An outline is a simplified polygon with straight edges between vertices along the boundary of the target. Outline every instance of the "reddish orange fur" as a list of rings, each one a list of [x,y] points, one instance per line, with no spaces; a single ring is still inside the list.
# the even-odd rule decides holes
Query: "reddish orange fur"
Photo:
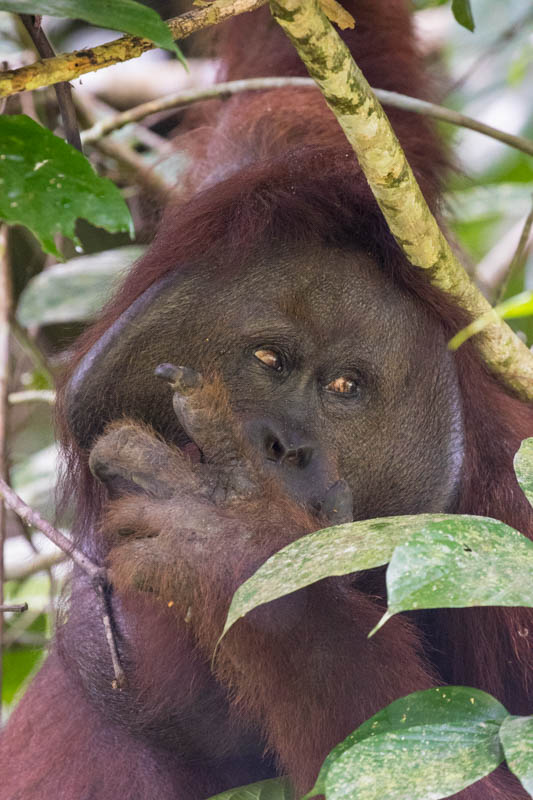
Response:
[[[269,772],[256,748],[259,728],[279,763],[300,788],[308,788],[328,750],[362,720],[401,694],[433,684],[434,677],[421,656],[421,641],[412,623],[398,617],[369,643],[365,636],[381,614],[383,604],[332,580],[258,610],[235,627],[221,649],[215,677],[208,665],[233,590],[261,561],[293,537],[313,527],[290,502],[270,497],[266,523],[265,498],[245,505],[235,521],[230,513],[220,520],[221,533],[192,588],[197,609],[190,624],[156,598],[130,591],[132,561],[120,563],[120,548],[113,554],[116,578],[125,591],[115,598],[120,648],[131,684],[126,694],[85,689],[110,685],[112,673],[91,589],[77,576],[68,620],[49,659],[14,714],[0,747],[1,800],[137,799],[163,797],[196,800]],[[242,269],[251,251],[269,242],[325,242],[336,245],[359,241],[399,286],[408,289],[451,334],[465,323],[465,315],[427,282],[427,277],[406,264],[390,234],[335,121],[317,93],[287,89],[207,104],[201,127],[187,138],[196,165],[190,180],[191,196],[178,208],[169,208],[154,243],[93,328],[81,339],[69,375],[85,353],[148,286],[181,266],[209,259],[228,272]],[[511,460],[522,438],[533,434],[533,409],[506,394],[480,363],[470,343],[457,356],[467,440],[459,511],[498,517],[533,537],[533,513],[515,481]],[[532,617],[530,610],[497,608],[432,612],[431,622],[449,653],[451,680],[493,691],[513,713],[531,713]],[[361,0],[344,3],[358,21],[355,30],[344,34],[372,85],[420,96],[428,93],[403,0]],[[274,74],[303,74],[301,65],[278,29],[267,26],[268,9],[226,23],[221,30],[224,78]],[[69,471],[67,485],[78,501],[77,538],[89,554],[103,559],[107,548],[97,532],[104,494],[87,470],[87,454],[80,450],[63,420],[63,436]],[[389,114],[430,205],[437,208],[444,159],[439,142],[425,119],[397,111]],[[111,529],[128,523],[155,535],[176,522],[168,508],[147,499],[141,520],[138,501],[124,500],[106,518]],[[503,777],[489,779],[461,793],[461,800],[517,800],[526,796],[517,785]],[[244,524],[254,528],[254,558],[234,540]],[[166,600],[182,574],[163,574]]]

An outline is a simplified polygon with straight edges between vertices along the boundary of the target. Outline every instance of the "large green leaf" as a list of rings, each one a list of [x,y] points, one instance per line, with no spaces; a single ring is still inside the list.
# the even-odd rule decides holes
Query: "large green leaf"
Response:
[[[98,177],[85,157],[64,141],[26,116],[5,116],[0,116],[0,218],[8,223],[20,223],[29,228],[40,240],[45,251],[60,257],[53,238],[58,232],[75,240],[75,222],[80,217],[111,232],[128,231],[133,235],[133,225],[128,208],[116,186],[107,179]]]
[[[0,0],[0,10],[8,11],[19,14],[38,14],[59,17],[81,19],[100,27],[108,28],[149,39],[159,46],[181,55],[172,38],[169,28],[154,10],[132,0],[72,0]]]
[[[324,763],[314,788],[306,797],[325,794],[329,800],[384,800],[437,800],[456,793],[493,771],[504,758],[498,735],[499,727],[508,714],[499,702],[484,692],[466,687],[442,687],[414,693],[394,702],[368,720],[329,754]]]
[[[53,266],[42,272],[30,281],[21,295],[17,309],[17,319],[23,326],[53,324],[87,320],[92,318],[109,298],[114,285],[122,274],[145,250],[143,246],[131,245],[91,255],[75,258],[64,264]]]
[[[514,466],[518,481],[521,487],[529,501],[533,506],[533,438],[529,438],[523,441],[514,459]]]
[[[289,781],[285,778],[275,778],[228,790],[209,799],[211,800],[293,800],[294,796]]]
[[[388,610],[373,632],[377,630],[394,614],[404,610],[480,606],[533,606],[533,542],[500,521],[482,517],[456,515],[440,521],[430,520],[411,535],[408,541],[396,547],[387,572]]]
[[[533,716],[527,717],[508,717],[503,723],[500,729],[500,736],[508,766],[519,779],[526,790],[533,798]]]
[[[236,620],[250,612],[253,608],[283,596],[325,578],[373,568],[387,563],[397,545],[407,540],[412,533],[430,520],[438,522],[448,519],[448,515],[438,514],[379,518],[340,525],[310,534],[292,543],[270,557],[235,593],[230,607],[222,636],[226,633]]]

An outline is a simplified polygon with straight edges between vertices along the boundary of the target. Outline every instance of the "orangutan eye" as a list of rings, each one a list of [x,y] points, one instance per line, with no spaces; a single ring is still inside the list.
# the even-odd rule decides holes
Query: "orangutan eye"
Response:
[[[336,392],[334,393],[352,394],[356,392],[357,386],[355,381],[342,376],[332,381],[325,387],[327,391]]]
[[[260,348],[254,352],[254,356],[260,361],[267,366],[277,371],[281,371],[282,367],[281,359],[278,353],[273,350]]]

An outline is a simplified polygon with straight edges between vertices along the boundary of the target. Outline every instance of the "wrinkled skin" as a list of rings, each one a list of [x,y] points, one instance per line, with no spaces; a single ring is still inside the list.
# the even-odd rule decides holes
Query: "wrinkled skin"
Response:
[[[459,396],[453,363],[440,328],[414,299],[394,288],[367,255],[316,247],[310,252],[283,252],[266,265],[263,258],[247,266],[246,274],[225,275],[222,280],[206,268],[162,288],[157,302],[140,311],[122,333],[119,322],[110,348],[98,355],[99,362],[91,365],[90,381],[84,379],[84,364],[73,381],[72,424],[76,429],[80,395],[102,413],[94,413],[95,425],[101,427],[107,417],[116,418],[112,404],[119,398],[121,414],[147,421],[168,440],[184,445],[183,427],[177,425],[165,387],[153,378],[153,369],[162,362],[182,364],[209,374],[216,371],[226,387],[233,414],[265,469],[283,483],[290,495],[313,510],[320,510],[327,488],[339,478],[346,479],[354,496],[353,518],[452,509],[462,458],[462,426]],[[333,392],[326,387],[342,376],[355,384],[353,393]],[[262,349],[279,354],[279,364],[272,368],[253,355]]]
[[[241,524],[252,508],[265,509],[269,502],[278,502],[281,513],[286,502],[283,489],[274,478],[264,475],[257,455],[243,436],[231,413],[224,388],[217,379],[207,384],[198,373],[169,365],[159,370],[160,376],[169,378],[174,392],[174,407],[181,425],[193,443],[201,449],[203,463],[194,464],[177,448],[169,447],[141,426],[131,423],[116,423],[97,443],[91,452],[90,467],[97,478],[106,484],[111,496],[125,496],[124,501],[111,506],[105,527],[110,531],[112,582],[118,590],[132,587],[149,591],[174,605],[178,597],[180,611],[186,615],[194,601],[195,587],[201,583],[201,570],[212,555],[214,537],[223,538],[227,532],[237,548],[249,549],[254,537],[253,524]],[[339,479],[329,487],[323,499],[324,524],[344,523],[351,516],[352,500],[350,489],[345,481]],[[183,562],[178,554],[182,545],[185,549]],[[301,520],[312,524],[302,512]]]
[[[0,800],[154,800],[203,800],[230,788],[280,774],[288,775],[300,795],[311,787],[327,753],[362,722],[396,698],[441,682],[474,686],[494,694],[514,714],[531,714],[532,617],[528,609],[446,609],[396,616],[368,640],[386,605],[383,570],[324,580],[253,610],[230,629],[213,655],[234,592],[274,551],[328,523],[383,515],[447,510],[495,517],[533,537],[533,513],[515,479],[512,458],[533,425],[531,408],[511,397],[487,374],[469,342],[452,357],[445,342],[468,321],[453,300],[431,286],[426,272],[408,266],[394,242],[342,132],[319,92],[287,87],[265,92],[250,92],[194,110],[182,139],[190,168],[179,188],[185,199],[166,210],[154,240],[99,319],[77,344],[58,403],[68,470],[64,490],[78,501],[74,535],[82,551],[111,570],[113,621],[128,686],[116,692],[108,647],[93,588],[86,576],[74,571],[67,616],[46,662],[11,717],[0,744]],[[370,84],[412,96],[432,98],[413,34],[407,0],[342,0],[357,26],[341,33]],[[269,75],[304,75],[305,67],[265,6],[216,26],[222,80]],[[424,117],[391,109],[390,119],[429,205],[437,214],[446,154]],[[461,800],[524,800],[526,793],[505,775],[486,779],[460,793]],[[169,364],[187,367],[178,377]]]
[[[150,385],[166,394],[165,420],[151,418],[163,430],[171,413],[180,425],[174,437],[186,452],[157,439],[149,430],[134,423],[116,423],[94,444],[90,460],[91,471],[107,485],[111,499],[103,525],[112,579],[119,598],[143,590],[166,605],[189,627],[201,651],[211,658],[234,590],[271,554],[308,531],[354,518],[419,511],[440,511],[453,506],[461,455],[461,424],[453,366],[442,333],[411,298],[391,288],[373,263],[363,254],[325,250],[294,258],[283,258],[269,268],[269,283],[264,284],[264,264],[226,281],[223,291],[224,319],[192,339],[181,349],[179,305],[187,317],[188,307],[222,291],[208,276],[191,292],[187,281],[171,289],[157,316],[158,325],[167,326],[164,309],[172,303],[177,331],[174,339],[149,336],[150,322],[140,319],[145,341],[155,342],[143,362],[191,358],[191,341],[201,343],[194,362],[179,370],[166,363],[156,371],[173,385],[173,403],[169,388],[152,377]],[[240,675],[253,650],[262,654],[271,650],[267,635],[307,638],[306,627],[320,625],[316,613],[308,613],[322,592],[344,595],[351,615],[350,632],[342,634],[368,664],[355,670],[362,686],[381,668],[381,703],[433,683],[431,669],[420,660],[416,633],[403,618],[393,621],[387,633],[397,640],[392,650],[386,634],[377,645],[365,641],[371,624],[379,619],[384,607],[364,594],[364,584],[338,578],[329,589],[305,591],[256,611],[221,643],[215,677],[253,709],[251,716],[300,789],[308,788],[325,753],[323,740],[312,757],[296,748],[284,757],[286,729],[294,720],[283,700],[280,713],[256,686],[243,686]],[[365,700],[344,699],[340,690],[335,698],[334,728],[328,748],[376,709]],[[326,698],[337,684],[332,664],[315,665],[308,677],[310,691],[317,692],[322,679]],[[283,669],[272,663],[272,678],[264,677],[265,694]],[[200,365],[216,378],[203,380],[192,368]],[[326,612],[334,630],[336,615]],[[347,384],[352,392],[334,391]],[[301,276],[296,288],[292,271]]]
[[[81,575],[75,581],[68,620],[60,635],[61,659],[54,652],[24,700],[32,714],[15,713],[5,755],[11,761],[18,752],[17,724],[30,749],[17,756],[32,784],[23,799],[93,797],[147,800],[155,796],[201,800],[231,787],[279,774],[289,774],[298,793],[310,789],[327,753],[363,721],[395,699],[440,681],[425,653],[419,630],[402,614],[394,618],[371,640],[366,637],[385,611],[382,575],[373,573],[325,580],[255,610],[233,626],[214,654],[234,591],[271,555],[290,542],[331,522],[390,514],[454,509],[462,459],[461,409],[454,367],[440,323],[417,301],[390,283],[377,265],[360,253],[315,247],[311,252],[286,252],[268,262],[260,260],[219,280],[207,267],[165,282],[114,326],[82,363],[70,386],[70,422],[82,442],[92,443],[90,467],[108,489],[108,500],[96,539],[114,583],[112,602],[119,647],[129,685],[120,692],[113,691],[109,654],[91,588]],[[489,778],[457,795],[463,800],[523,800],[524,793],[506,780]],[[48,753],[64,752],[62,769],[51,768]],[[188,368],[177,373],[168,363]],[[109,419],[115,422],[98,438]]]

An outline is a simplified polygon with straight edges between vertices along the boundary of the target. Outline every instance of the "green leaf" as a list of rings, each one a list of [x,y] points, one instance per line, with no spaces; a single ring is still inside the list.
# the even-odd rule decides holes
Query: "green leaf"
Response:
[[[439,6],[445,4],[449,0],[413,0],[413,7],[417,10]]]
[[[430,520],[411,535],[410,540],[396,547],[387,571],[388,610],[372,633],[379,629],[393,615],[404,610],[480,606],[533,606],[533,542],[500,521],[474,516],[456,515],[440,521]]]
[[[457,22],[469,30],[473,32],[475,27],[473,15],[470,3],[470,0],[452,0],[452,11]]]
[[[209,799],[212,800],[293,800],[294,796],[287,778],[276,778],[267,780],[228,790]]]
[[[115,284],[121,275],[145,250],[143,246],[132,245],[73,259],[61,265],[53,266],[33,278],[21,294],[17,310],[17,318],[22,326],[53,324],[87,320],[92,318],[109,298]]]
[[[368,720],[329,754],[322,767],[315,786],[307,797],[323,794],[330,800],[384,800],[436,800],[455,794],[493,771],[504,758],[498,735],[499,727],[508,714],[499,702],[484,692],[466,687],[440,687],[414,693],[394,702]]]
[[[533,315],[533,291],[528,290],[509,298],[500,304],[475,319],[468,325],[453,336],[448,345],[449,349],[454,351],[466,341],[500,318],[513,319],[525,317]]]
[[[439,521],[447,519],[449,515],[437,514],[379,518],[340,525],[315,532],[292,543],[273,555],[238,589],[233,598],[221,638],[238,619],[244,616],[257,606],[271,601],[330,576],[342,575],[383,565],[389,561],[396,546],[408,539],[413,530],[417,530],[429,519]]]
[[[527,290],[517,295],[514,295],[494,308],[500,316],[505,319],[509,319],[520,318],[533,315],[533,291]]]
[[[531,505],[533,505],[533,438],[529,438],[524,440],[514,458],[514,468],[520,485]]]
[[[3,672],[2,695],[2,703],[9,705],[15,700],[18,692],[22,690],[27,681],[33,674],[43,657],[43,649],[23,647],[4,650],[2,658]]]
[[[0,10],[8,11],[19,14],[38,14],[66,18],[81,19],[100,27],[108,28],[149,39],[158,46],[174,52],[182,59],[181,52],[174,42],[168,27],[155,11],[132,0],[67,0],[0,0]]]
[[[511,770],[519,779],[525,789],[533,798],[533,716],[527,717],[508,717],[502,724],[500,731],[500,738],[508,765]]]
[[[60,233],[75,240],[75,222],[80,217],[111,232],[128,231],[133,235],[133,224],[128,208],[116,186],[107,179],[98,177],[85,157],[64,141],[26,116],[5,116],[0,116],[0,218],[9,223],[18,223],[26,226],[39,238],[44,249],[57,257],[61,257],[54,243],[53,235]]]

